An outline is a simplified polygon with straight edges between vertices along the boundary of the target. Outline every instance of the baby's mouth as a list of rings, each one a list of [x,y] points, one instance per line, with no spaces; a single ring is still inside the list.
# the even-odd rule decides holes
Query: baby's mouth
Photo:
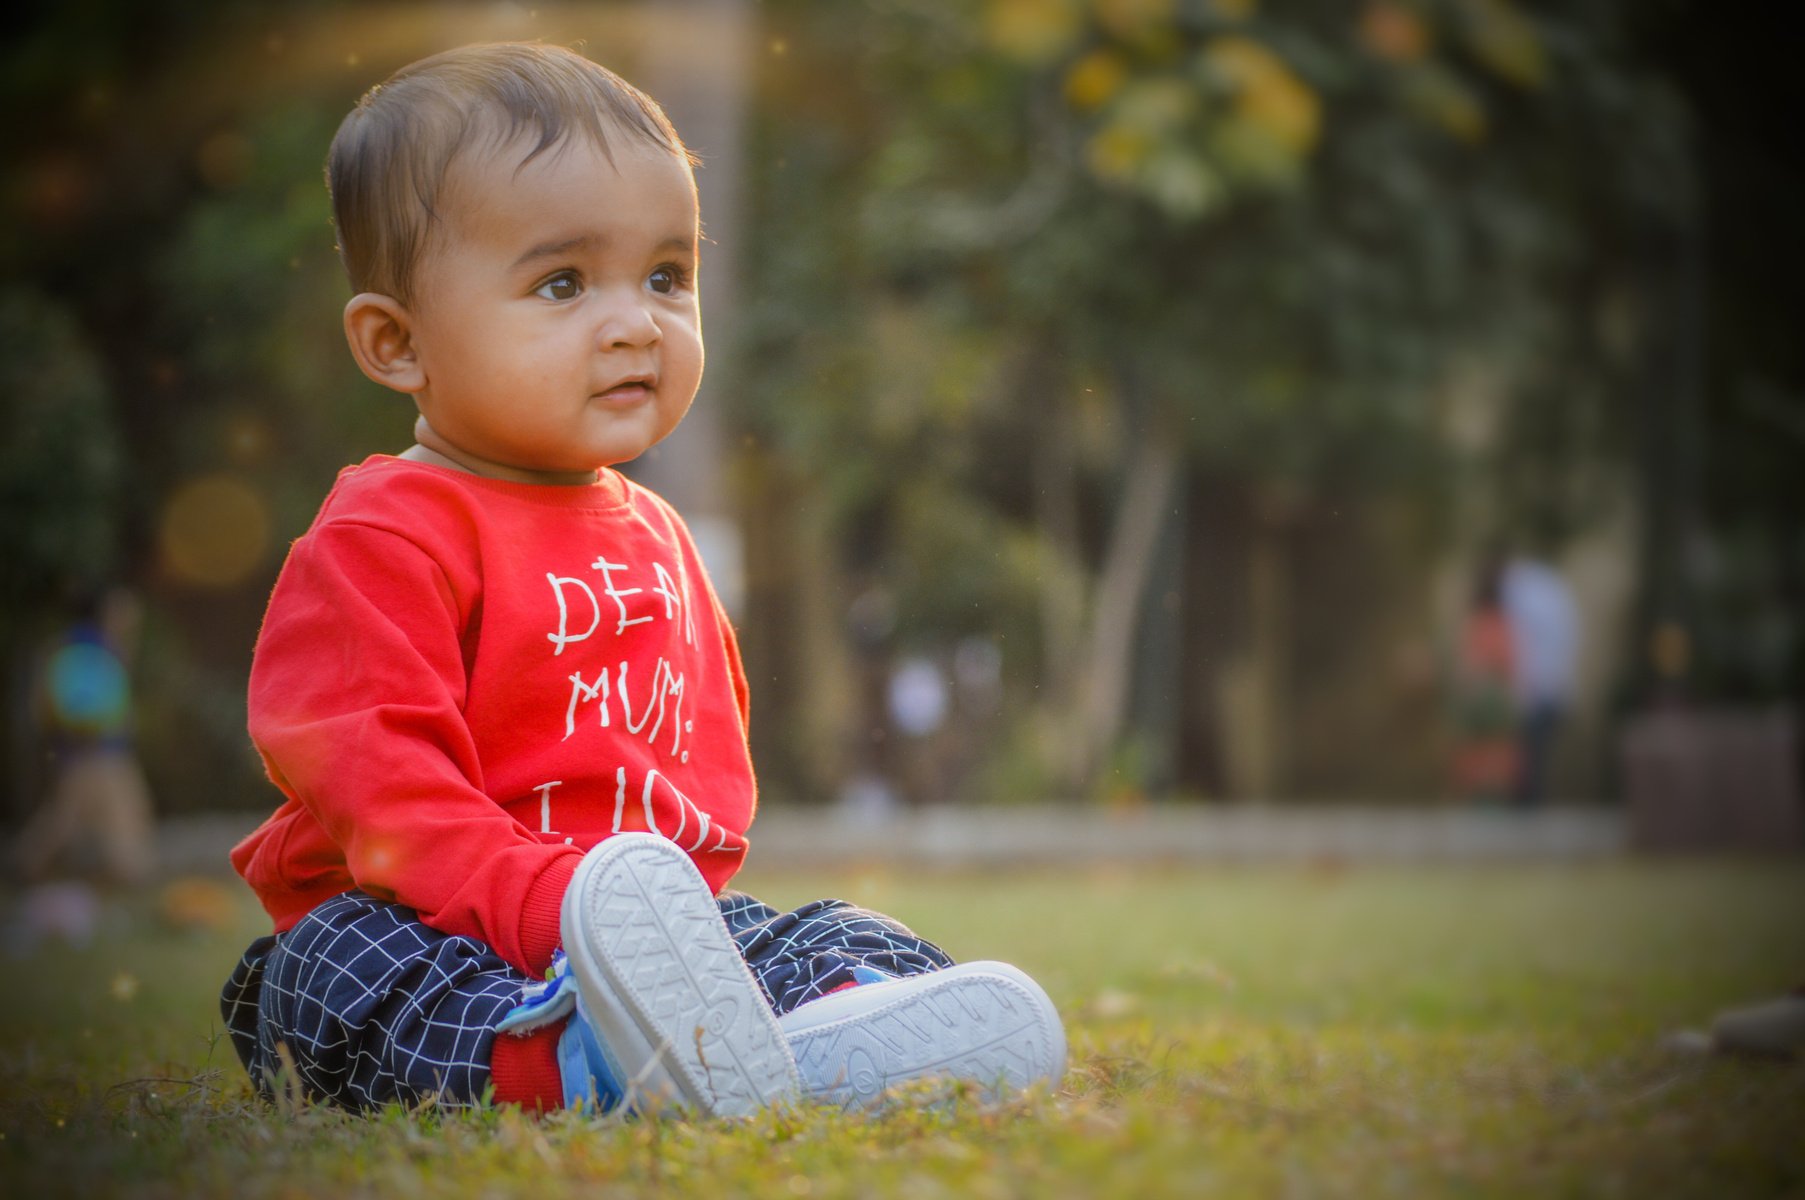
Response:
[[[651,394],[656,382],[655,377],[645,376],[637,376],[621,380],[594,395],[596,399],[616,403],[629,403],[645,399]]]

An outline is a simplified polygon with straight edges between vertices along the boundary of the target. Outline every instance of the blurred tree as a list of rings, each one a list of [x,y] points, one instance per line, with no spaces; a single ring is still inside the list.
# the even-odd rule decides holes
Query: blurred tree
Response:
[[[0,292],[0,391],[8,400],[0,412],[0,542],[0,577],[0,628],[12,633],[31,627],[41,613],[104,587],[117,571],[117,483],[123,448],[109,413],[109,397],[98,358],[67,311],[34,292],[11,287]]]
[[[37,748],[30,744],[32,667],[42,641],[115,578],[118,554],[118,470],[124,452],[109,412],[109,398],[99,362],[70,313],[35,291],[12,285],[0,290],[0,456],[0,686],[4,686],[6,804],[0,808],[8,819],[22,815],[24,799],[42,789]]]
[[[1635,248],[1611,243],[1628,200],[1674,215],[1686,164],[1673,105],[1625,51],[1611,3],[1532,8],[1506,0],[1259,5],[1249,0],[992,0],[984,4],[774,5],[761,292],[757,436],[815,483],[828,508],[882,538],[864,554],[934,564],[936,577],[899,599],[905,629],[926,640],[956,632],[965,572],[997,589],[1039,592],[1035,677],[1057,784],[1082,792],[1121,745],[1139,628],[1160,554],[1193,473],[1246,490],[1258,533],[1249,567],[1261,614],[1286,611],[1286,574],[1273,558],[1299,514],[1338,491],[1404,489],[1432,499],[1449,467],[1440,388],[1454,363],[1477,355],[1512,381],[1506,427],[1520,458],[1561,467],[1610,453],[1624,413],[1597,314]],[[1587,497],[1543,486],[1510,507],[1541,526],[1577,522]],[[1259,692],[1283,686],[1283,618],[1253,621]],[[965,557],[910,534],[951,525],[972,543]]]
[[[886,665],[905,653],[955,666],[953,646],[1001,649],[1004,712],[1017,740],[989,755],[988,794],[1083,789],[1109,766],[1156,772],[1161,738],[1209,748],[1217,681],[1266,698],[1309,690],[1365,554],[1376,504],[1407,540],[1452,524],[1454,483],[1480,476],[1507,520],[1556,540],[1586,525],[1623,457],[1641,457],[1656,510],[1648,557],[1699,610],[1699,692],[1766,699],[1805,687],[1794,440],[1805,383],[1787,320],[1800,242],[1783,210],[1799,157],[1790,149],[1784,43],[1680,4],[1522,0],[765,0],[753,226],[744,230],[745,372],[714,383],[744,439],[735,461],[748,529],[749,638],[761,775],[774,794],[816,792],[883,751]],[[0,205],[6,504],[5,641],[44,620],[66,570],[108,563],[148,595],[145,752],[161,796],[194,807],[266,799],[242,740],[242,676],[270,574],[338,465],[406,435],[405,412],[357,375],[339,345],[337,278],[318,167],[332,124],[371,77],[504,7],[219,0],[180,6],[91,1],[7,13],[0,62],[8,171]],[[237,582],[196,587],[165,570],[166,502],[199,478],[262,507],[268,545]],[[1461,442],[1458,379],[1476,374],[1504,397],[1488,451]],[[1711,305],[1705,345],[1686,344],[1689,273]],[[1698,97],[1698,127],[1651,72],[1664,64]],[[997,727],[955,687],[958,732]],[[1229,666],[1218,624],[1255,651]],[[599,23],[638,8],[563,6]],[[1698,529],[1682,556],[1665,541]]]
[[[245,744],[242,707],[248,652],[282,545],[300,529],[364,423],[349,419],[357,404],[381,412],[344,354],[335,316],[342,292],[318,169],[324,145],[355,87],[339,56],[330,72],[293,48],[293,28],[343,8],[225,1],[176,7],[99,2],[16,14],[0,55],[0,81],[9,111],[32,116],[7,123],[8,186],[0,196],[0,263],[36,291],[29,329],[9,297],[6,322],[7,530],[43,550],[19,575],[5,615],[9,635],[49,617],[45,572],[79,561],[94,582],[127,582],[148,600],[140,687],[142,748],[161,803],[174,808],[212,807],[261,794],[260,770]],[[194,551],[228,556],[232,570],[194,570]],[[33,344],[15,355],[15,334]]]
[[[1737,25],[1694,3],[1678,2],[1648,7],[1635,23],[1645,53],[1668,70],[1688,94],[1702,163],[1701,221],[1686,243],[1669,249],[1678,269],[1688,273],[1690,291],[1675,297],[1690,345],[1692,394],[1671,436],[1685,476],[1676,478],[1673,462],[1650,463],[1650,496],[1657,503],[1687,505],[1689,511],[1669,517],[1663,567],[1661,595],[1651,595],[1635,654],[1635,691],[1645,698],[1659,682],[1650,651],[1656,630],[1677,622],[1691,630],[1692,664],[1684,689],[1699,699],[1763,705],[1787,700],[1805,722],[1805,543],[1798,515],[1805,511],[1805,474],[1797,469],[1805,450],[1805,345],[1798,336],[1796,307],[1791,301],[1805,272],[1805,231],[1793,215],[1794,201],[1805,187],[1805,164],[1793,118],[1805,88],[1786,42]],[[1805,778],[1805,738],[1797,738]]]

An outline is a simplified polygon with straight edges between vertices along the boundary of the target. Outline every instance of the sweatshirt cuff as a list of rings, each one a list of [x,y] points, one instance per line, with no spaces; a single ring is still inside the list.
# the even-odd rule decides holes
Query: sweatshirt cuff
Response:
[[[556,858],[530,885],[522,903],[520,930],[520,944],[528,974],[535,979],[541,979],[550,965],[553,954],[561,942],[561,909],[563,898],[582,856],[576,852]]]
[[[549,1112],[563,1107],[563,1088],[557,1058],[557,1044],[564,1025],[560,1024],[521,1036],[499,1033],[495,1036],[491,1056],[491,1076],[493,1087],[493,1099],[496,1104],[516,1104],[530,1112]]]

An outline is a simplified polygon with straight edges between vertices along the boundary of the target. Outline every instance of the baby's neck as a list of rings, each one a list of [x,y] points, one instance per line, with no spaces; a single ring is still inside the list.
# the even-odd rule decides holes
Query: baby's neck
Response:
[[[489,461],[471,454],[441,437],[421,415],[415,422],[415,444],[397,457],[479,476],[522,483],[565,486],[594,484],[599,477],[599,472],[538,471]]]
[[[470,474],[477,474],[466,466],[443,454],[419,443],[416,443],[396,457],[401,459],[424,463]]]

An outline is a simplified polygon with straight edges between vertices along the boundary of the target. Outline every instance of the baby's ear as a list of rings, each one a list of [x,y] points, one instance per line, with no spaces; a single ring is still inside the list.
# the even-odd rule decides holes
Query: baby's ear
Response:
[[[365,375],[378,384],[406,394],[419,393],[426,385],[426,376],[413,340],[411,315],[401,303],[392,297],[376,293],[360,293],[349,301],[344,311],[344,328],[351,352]]]

